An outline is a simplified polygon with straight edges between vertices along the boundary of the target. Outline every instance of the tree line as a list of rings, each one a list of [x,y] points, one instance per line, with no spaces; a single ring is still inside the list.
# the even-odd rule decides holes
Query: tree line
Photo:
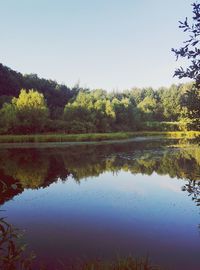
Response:
[[[189,61],[189,65],[185,69],[181,67],[175,70],[174,76],[192,79],[192,83],[173,85],[168,88],[163,87],[156,90],[151,88],[146,88],[142,89],[136,88],[131,89],[120,92],[107,92],[101,89],[90,90],[82,88],[77,85],[70,89],[67,85],[59,84],[52,80],[41,79],[35,74],[24,75],[0,64],[0,134],[25,134],[43,132],[85,133],[92,132],[130,131],[141,130],[200,130],[200,50],[199,46],[200,42],[200,3],[197,1],[192,4],[193,12],[192,22],[189,22],[187,17],[179,26],[189,37],[181,48],[172,50],[175,54],[177,59],[184,58]]]
[[[101,89],[96,89],[92,90],[80,87],[79,85],[69,88],[54,81],[38,78],[36,74],[27,75],[23,75],[0,64],[0,130],[1,134],[25,134],[45,132],[84,133],[95,132],[132,131],[143,130],[163,130],[196,129],[192,120],[188,116],[188,110],[190,103],[190,98],[187,97],[188,89],[192,88],[192,83],[181,84],[168,87],[163,87],[156,90],[150,87],[146,88],[134,88],[126,90],[122,92],[115,91],[107,92]]]

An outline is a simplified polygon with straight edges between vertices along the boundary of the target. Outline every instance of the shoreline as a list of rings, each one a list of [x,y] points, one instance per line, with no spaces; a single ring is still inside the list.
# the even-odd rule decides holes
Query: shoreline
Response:
[[[88,143],[107,142],[114,141],[112,142],[120,141],[124,141],[128,140],[135,139],[134,141],[141,140],[141,138],[149,138],[153,139],[157,137],[161,138],[182,139],[194,139],[198,137],[200,138],[200,131],[189,131],[185,132],[181,131],[174,131],[170,132],[164,131],[165,132],[151,131],[139,131],[135,132],[126,132],[104,133],[95,133],[73,134],[42,134],[20,135],[0,135],[0,145],[9,144],[27,144],[56,143]]]
[[[76,146],[89,145],[103,145],[118,144],[136,142],[141,143],[139,142],[152,141],[156,141],[173,139],[175,138],[169,138],[162,136],[139,136],[135,137],[126,139],[111,140],[91,141],[85,141],[57,142],[33,142],[15,143],[17,142],[9,143],[0,143],[0,149],[7,148],[49,148],[68,147]]]

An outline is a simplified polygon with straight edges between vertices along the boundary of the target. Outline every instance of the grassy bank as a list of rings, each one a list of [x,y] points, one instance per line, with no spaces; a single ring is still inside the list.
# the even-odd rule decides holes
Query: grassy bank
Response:
[[[0,135],[0,143],[24,143],[57,142],[84,142],[114,140],[121,140],[133,138],[141,136],[160,136],[172,138],[178,138],[176,139],[183,138],[191,139],[195,138],[200,137],[200,131],[193,131],[183,132],[179,131],[175,132],[158,132],[147,131],[143,132],[127,132],[105,133],[99,133],[77,134],[48,134],[26,135]]]

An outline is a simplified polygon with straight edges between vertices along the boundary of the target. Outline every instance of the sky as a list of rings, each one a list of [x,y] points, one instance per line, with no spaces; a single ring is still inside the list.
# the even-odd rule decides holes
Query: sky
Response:
[[[171,48],[179,48],[188,37],[178,27],[178,21],[184,20],[186,16],[192,17],[191,0],[69,0],[0,0],[0,62],[5,65],[24,74],[35,73],[40,77],[55,80],[71,87],[78,83],[83,87],[88,87],[92,89],[100,88],[108,90],[122,90],[134,87],[144,87],[151,86],[157,88],[163,86],[168,86],[174,83],[180,83],[185,81],[173,77],[174,70],[181,65],[186,65],[182,61],[176,62],[175,55],[171,52]]]

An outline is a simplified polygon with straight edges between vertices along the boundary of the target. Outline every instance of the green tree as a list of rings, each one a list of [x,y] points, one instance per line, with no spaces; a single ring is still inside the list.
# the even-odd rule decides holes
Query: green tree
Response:
[[[40,93],[33,89],[28,91],[22,89],[18,98],[13,98],[11,104],[6,103],[3,107],[0,112],[1,123],[5,120],[7,132],[14,133],[12,132],[25,133],[32,133],[39,132],[43,131],[45,125],[48,118],[48,110],[43,94]]]
[[[39,132],[43,130],[47,120],[48,116],[48,110],[43,94],[40,93],[32,89],[28,91],[24,89],[22,89],[18,98],[13,98],[12,102],[16,108],[17,112],[17,116],[19,120],[20,126],[20,130],[21,128],[22,132],[31,133]]]
[[[200,129],[200,50],[199,46],[200,42],[200,3],[197,2],[192,4],[193,10],[193,21],[190,25],[187,16],[184,22],[180,22],[179,28],[183,29],[183,31],[189,33],[189,38],[184,42],[184,46],[179,49],[171,49],[176,54],[177,59],[181,57],[189,60],[189,65],[185,70],[182,66],[176,70],[174,76],[179,76],[177,77],[181,78],[187,77],[195,81],[195,85],[190,89],[187,92],[183,100],[183,106],[186,106],[188,108],[188,112],[187,117],[193,121],[191,127],[191,128]]]
[[[184,70],[181,66],[180,68],[176,70],[174,75],[179,77],[180,78],[186,77],[195,80],[197,87],[199,87],[200,85],[200,51],[199,47],[200,39],[200,3],[197,2],[192,4],[193,10],[193,18],[192,16],[193,22],[189,25],[187,16],[184,22],[178,22],[180,23],[179,28],[183,29],[183,31],[188,33],[189,35],[189,39],[188,39],[184,42],[184,46],[179,49],[175,49],[173,48],[172,50],[175,54],[177,58],[182,57],[188,59],[190,62],[189,66],[185,69]]]
[[[143,120],[153,121],[151,120],[153,120],[153,116],[155,115],[157,107],[157,103],[156,99],[149,96],[145,97],[143,101],[141,101],[138,105],[138,107],[141,111],[143,116]]]
[[[5,103],[0,111],[0,127],[1,133],[11,133],[16,132],[16,131],[18,124],[18,120],[17,115],[16,106],[13,106],[15,105],[9,103]]]
[[[95,122],[94,97],[93,99],[92,95],[88,92],[82,91],[77,95],[77,97],[74,101],[74,102],[66,104],[64,111],[63,118],[67,123],[66,122],[67,127],[67,131],[71,133],[81,133],[92,132],[96,131]]]

